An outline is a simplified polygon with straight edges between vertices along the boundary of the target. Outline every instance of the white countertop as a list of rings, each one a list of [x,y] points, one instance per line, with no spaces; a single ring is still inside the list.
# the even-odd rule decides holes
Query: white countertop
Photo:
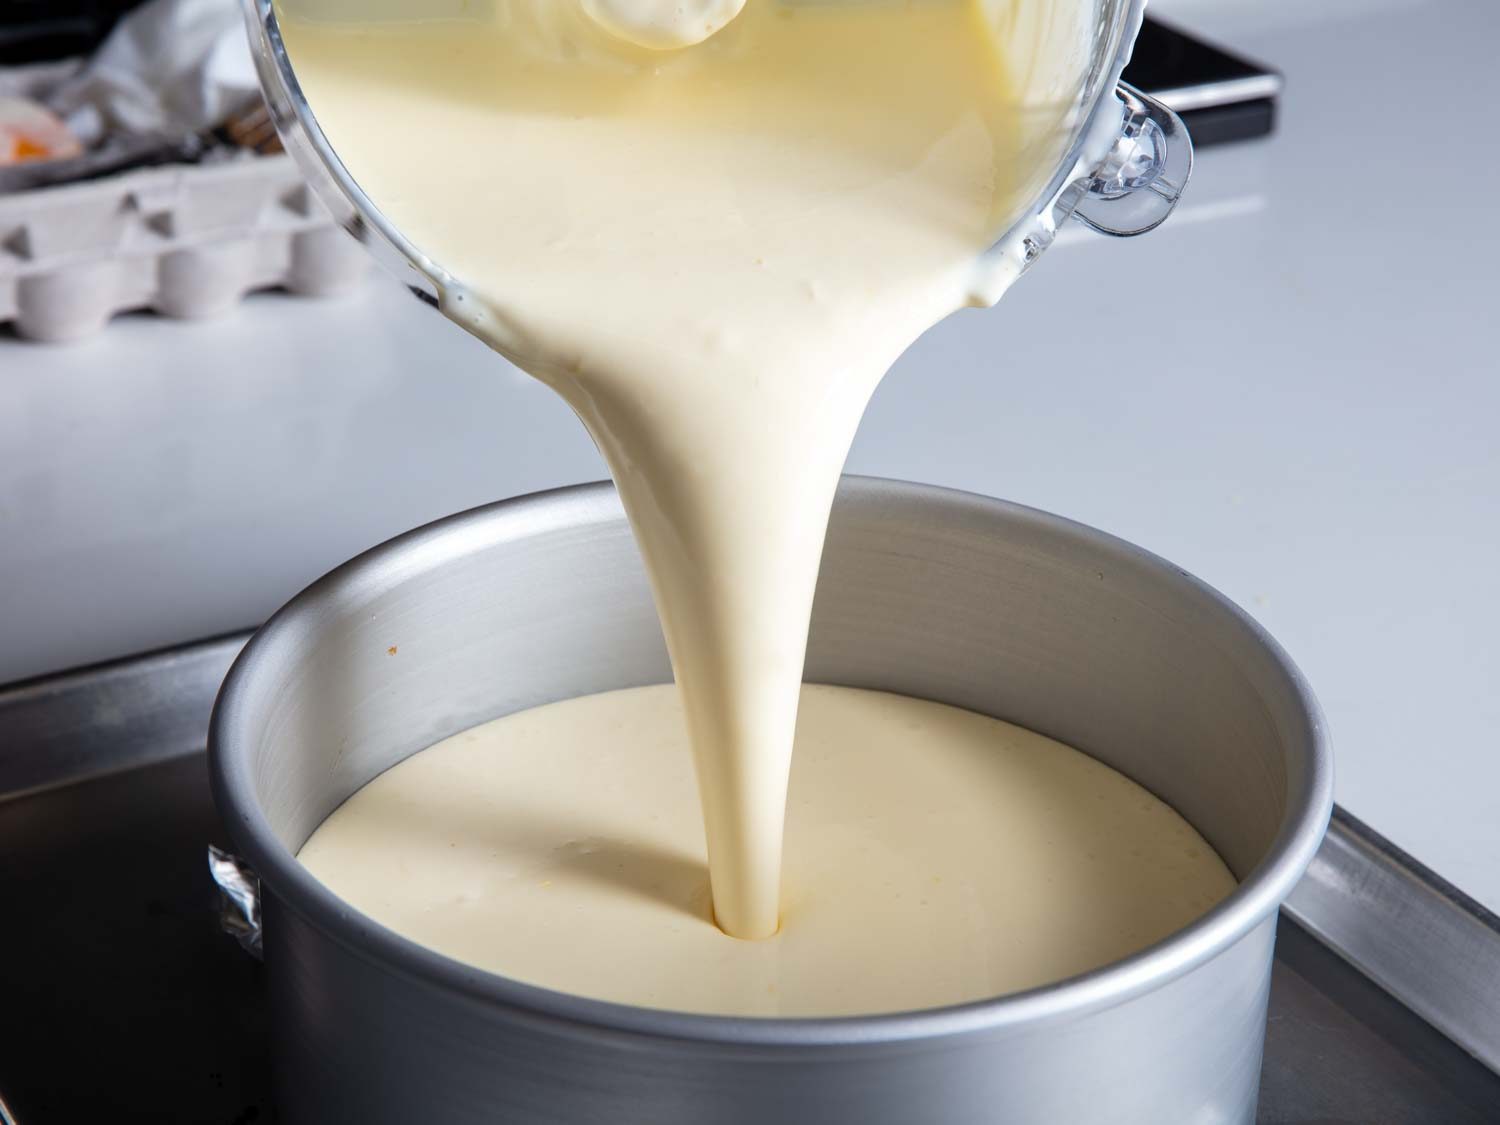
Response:
[[[1178,0],[1155,8],[1284,69],[1289,82],[1275,139],[1206,151],[1179,215],[1154,235],[1123,243],[1072,231],[995,311],[963,313],[931,332],[900,362],[875,398],[850,460],[850,470],[934,482],[1011,498],[1103,527],[1173,559],[1242,603],[1282,641],[1308,674],[1332,721],[1342,803],[1492,908],[1500,909],[1500,370],[1492,337],[1500,317],[1497,227],[1486,202],[1500,178],[1491,107],[1500,101],[1500,6],[1467,2]],[[562,404],[382,278],[357,295],[328,304],[266,294],[227,319],[198,325],[125,317],[96,339],[61,349],[0,338],[0,682],[246,627],[343,558],[418,523],[493,499],[604,475],[592,446]]]

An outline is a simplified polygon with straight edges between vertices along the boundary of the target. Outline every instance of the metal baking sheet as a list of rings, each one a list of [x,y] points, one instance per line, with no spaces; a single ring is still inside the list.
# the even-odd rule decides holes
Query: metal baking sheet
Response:
[[[103,1121],[245,1125],[273,1122],[261,966],[218,928],[217,893],[203,860],[207,843],[226,843],[208,792],[202,738],[217,685],[244,639],[240,636],[0,690],[0,1122],[8,1111],[18,1125]],[[1342,812],[1312,870],[1283,915],[1274,974],[1259,1120],[1266,1125],[1473,1125],[1500,1120],[1500,1078],[1485,1063],[1500,1060],[1500,932],[1493,917]]]

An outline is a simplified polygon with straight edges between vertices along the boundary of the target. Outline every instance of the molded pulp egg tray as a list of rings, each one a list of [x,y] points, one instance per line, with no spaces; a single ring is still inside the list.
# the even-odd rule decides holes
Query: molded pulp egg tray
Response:
[[[0,196],[0,325],[10,322],[19,336],[48,342],[78,339],[102,329],[116,313],[147,308],[177,318],[203,318],[229,311],[247,292],[274,287],[310,296],[336,295],[358,285],[370,270],[367,252],[338,229],[326,208],[306,186],[289,156],[255,156],[216,165],[177,165],[133,171],[115,177]]]

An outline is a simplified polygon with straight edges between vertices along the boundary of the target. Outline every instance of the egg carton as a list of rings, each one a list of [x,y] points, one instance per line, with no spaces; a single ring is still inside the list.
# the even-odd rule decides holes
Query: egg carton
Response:
[[[73,341],[101,330],[116,313],[149,308],[170,318],[199,319],[226,313],[251,291],[279,287],[296,294],[329,297],[360,285],[371,269],[367,253],[340,228],[286,155],[248,156],[216,164],[176,165],[137,170],[98,180],[0,196],[0,325],[10,322],[19,336],[45,342]]]

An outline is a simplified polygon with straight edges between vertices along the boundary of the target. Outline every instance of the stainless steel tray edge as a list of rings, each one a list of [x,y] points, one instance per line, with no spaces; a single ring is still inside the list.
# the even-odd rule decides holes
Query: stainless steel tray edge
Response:
[[[118,771],[137,768],[203,750],[211,709],[221,681],[251,633],[246,632],[0,687],[0,802]]]
[[[1493,1071],[1500,1073],[1500,918],[1344,810],[1336,807],[1326,840],[1283,910],[1287,915],[1399,1001]]]

